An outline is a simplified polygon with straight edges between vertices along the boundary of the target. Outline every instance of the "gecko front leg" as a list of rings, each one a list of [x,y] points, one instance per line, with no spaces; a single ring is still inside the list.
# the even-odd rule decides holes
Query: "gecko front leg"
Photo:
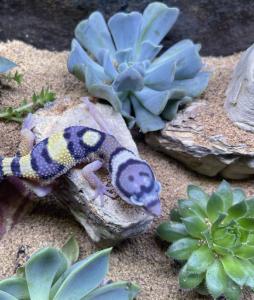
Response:
[[[22,125],[22,128],[20,133],[21,135],[21,141],[19,147],[19,155],[22,156],[27,155],[32,149],[35,143],[35,136],[32,130],[34,126],[34,118],[32,114],[33,113],[29,113],[27,117],[25,119]]]
[[[96,189],[95,192],[94,198],[95,200],[98,196],[100,197],[101,205],[102,207],[104,203],[104,195],[106,195],[110,197],[113,197],[113,194],[109,192],[109,188],[102,182],[94,172],[98,171],[103,165],[103,163],[99,160],[95,160],[97,161],[94,161],[85,166],[82,170],[82,174],[92,187]]]
[[[31,113],[30,112],[24,120],[20,134],[21,134],[21,142],[19,146],[18,156],[25,156],[29,154],[32,150],[35,143],[35,135],[32,131],[35,125],[34,120],[33,114]],[[43,186],[37,183],[24,179],[20,179],[16,178],[15,181],[21,181],[28,189],[29,190],[33,191],[38,197],[44,197],[48,195],[52,190],[52,186],[51,185],[45,186]]]

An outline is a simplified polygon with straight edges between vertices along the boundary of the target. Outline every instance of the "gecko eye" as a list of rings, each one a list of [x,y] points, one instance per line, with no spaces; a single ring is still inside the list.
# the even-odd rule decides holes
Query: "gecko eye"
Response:
[[[143,204],[140,200],[136,195],[132,195],[130,198],[130,201],[134,204],[138,206],[143,206]]]

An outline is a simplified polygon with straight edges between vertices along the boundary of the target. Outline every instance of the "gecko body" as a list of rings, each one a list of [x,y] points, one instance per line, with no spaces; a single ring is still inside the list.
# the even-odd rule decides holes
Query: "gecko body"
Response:
[[[142,206],[154,215],[160,215],[160,201],[159,197],[160,191],[160,185],[147,162],[139,158],[132,152],[121,145],[114,136],[92,128],[81,126],[71,126],[60,132],[55,133],[33,146],[32,150],[27,155],[11,157],[0,157],[0,181],[6,177],[13,176],[24,179],[30,182],[44,186],[47,186],[53,183],[55,179],[66,173],[73,167],[82,163],[87,163],[92,161],[96,161],[98,166],[103,166],[110,172],[112,184],[121,198],[130,204],[135,205]],[[94,174],[91,174],[91,181],[94,185],[98,185],[98,180]]]

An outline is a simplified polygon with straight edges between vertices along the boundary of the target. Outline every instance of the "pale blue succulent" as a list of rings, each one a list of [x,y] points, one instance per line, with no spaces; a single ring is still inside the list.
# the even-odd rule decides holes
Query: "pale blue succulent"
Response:
[[[52,247],[44,248],[34,253],[24,266],[20,268],[15,276],[0,281],[0,299],[3,300],[133,300],[139,292],[139,288],[130,282],[122,281],[107,284],[105,277],[108,271],[109,262],[110,248],[99,251],[78,262],[79,248],[75,239],[71,238],[61,249],[51,248]]]
[[[172,27],[178,16],[179,12],[178,8],[171,8],[160,2],[155,2],[148,5],[143,14],[138,12],[124,13],[120,12],[112,16],[106,23],[101,13],[97,12],[92,13],[89,18],[80,22],[75,29],[75,38],[72,42],[72,48],[68,60],[68,70],[84,82],[90,95],[106,100],[127,119],[130,127],[136,123],[140,128],[142,132],[161,130],[165,125],[165,120],[170,120],[174,118],[178,110],[179,106],[191,101],[195,97],[201,94],[207,86],[210,74],[201,71],[202,65],[201,59],[199,54],[200,46],[195,44],[190,40],[182,40],[157,57],[162,48],[161,41]]]
[[[8,71],[17,66],[15,63],[9,60],[4,57],[0,56],[0,74],[8,72]]]

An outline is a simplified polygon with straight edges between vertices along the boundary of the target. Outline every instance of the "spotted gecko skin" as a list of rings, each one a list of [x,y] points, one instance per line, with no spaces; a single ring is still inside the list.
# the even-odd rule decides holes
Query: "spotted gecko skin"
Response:
[[[23,156],[7,157],[5,158],[0,156],[0,181],[5,177],[14,176],[38,183],[45,186],[51,184],[54,180],[67,172],[73,167],[81,163],[87,163],[98,159],[109,172],[111,176],[112,185],[116,190],[120,197],[128,203],[133,205],[142,206],[154,215],[159,215],[161,210],[159,197],[160,191],[160,184],[155,178],[152,170],[146,161],[140,159],[132,152],[124,147],[111,135],[92,128],[81,126],[71,126],[60,132],[54,134],[35,145],[29,154]]]

